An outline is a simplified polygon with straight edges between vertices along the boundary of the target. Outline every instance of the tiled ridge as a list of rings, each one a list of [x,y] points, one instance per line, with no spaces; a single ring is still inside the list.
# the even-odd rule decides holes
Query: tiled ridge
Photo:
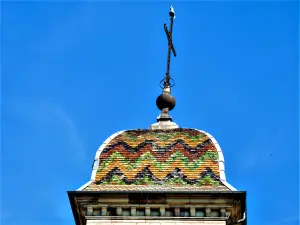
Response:
[[[166,146],[175,142],[178,140],[183,140],[192,147],[194,147],[200,143],[202,143],[206,141],[207,140],[211,140],[207,136],[203,134],[195,136],[189,136],[186,134],[182,134],[178,132],[176,132],[177,135],[173,134],[155,133],[155,135],[150,133],[143,136],[142,135],[136,136],[129,136],[128,131],[126,131],[113,139],[110,144],[112,145],[116,143],[121,141],[126,143],[126,144],[130,145],[131,148],[134,148],[141,144],[141,143],[146,142],[146,143],[150,141],[157,143],[157,144],[162,146]]]
[[[218,177],[210,168],[206,168],[199,174],[197,178],[193,179],[189,179],[183,174],[179,168],[175,168],[172,172],[168,173],[163,179],[160,179],[154,175],[148,167],[143,168],[133,179],[128,179],[126,176],[119,168],[115,167],[104,177],[100,180],[95,183],[98,184],[108,184],[106,183],[115,184],[153,184],[159,185],[168,184],[189,184],[201,186],[206,185],[220,186],[220,182]]]
[[[164,177],[167,173],[171,171],[176,167],[180,168],[188,177],[193,178],[197,177],[199,174],[199,169],[205,169],[209,164],[218,175],[218,167],[217,162],[218,156],[216,152],[207,152],[200,157],[195,160],[191,161],[186,157],[179,151],[175,151],[167,160],[162,161],[156,160],[156,157],[152,155],[152,152],[147,152],[138,158],[133,162],[131,162],[124,157],[121,153],[117,152],[112,155],[100,164],[98,169],[97,180],[102,178],[108,172],[112,169],[116,167],[120,168],[123,173],[128,177],[132,177],[136,174],[142,169],[139,168],[149,167],[153,173],[160,178]]]
[[[110,156],[113,152],[118,151],[125,155],[131,154],[129,158],[134,159],[138,157],[145,152],[153,149],[153,155],[159,155],[164,158],[168,158],[173,152],[178,150],[182,152],[186,157],[191,158],[199,157],[208,150],[215,150],[214,146],[210,139],[208,139],[201,143],[198,143],[196,146],[192,147],[185,143],[185,141],[179,139],[168,145],[164,146],[159,146],[159,143],[151,140],[147,140],[141,143],[137,147],[132,147],[123,141],[119,141],[104,148],[100,156],[100,159],[104,159]]]

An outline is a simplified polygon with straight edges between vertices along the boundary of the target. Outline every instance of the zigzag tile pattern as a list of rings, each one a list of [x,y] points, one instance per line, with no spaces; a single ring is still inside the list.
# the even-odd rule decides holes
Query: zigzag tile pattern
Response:
[[[99,164],[94,185],[151,185],[175,185],[180,186],[191,185],[199,187],[213,187],[219,189],[224,186],[220,181],[219,174],[218,153],[215,146],[207,135],[197,130],[191,129],[178,128],[170,130],[130,130],[126,131],[112,139],[104,148],[99,157]]]

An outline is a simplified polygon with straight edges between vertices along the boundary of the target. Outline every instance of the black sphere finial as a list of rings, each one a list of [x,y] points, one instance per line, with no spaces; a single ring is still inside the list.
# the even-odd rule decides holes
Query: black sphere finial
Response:
[[[167,93],[163,93],[157,97],[156,102],[157,107],[161,110],[165,109],[166,107],[170,111],[174,108],[176,104],[176,100],[175,99],[171,94]]]

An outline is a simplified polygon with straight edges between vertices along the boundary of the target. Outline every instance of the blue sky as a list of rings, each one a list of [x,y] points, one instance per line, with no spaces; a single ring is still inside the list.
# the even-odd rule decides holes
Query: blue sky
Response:
[[[168,21],[169,2],[61,2],[6,2],[2,3],[2,99],[1,220],[4,225],[67,225],[74,223],[67,196],[67,190],[75,190],[89,180],[96,150],[107,137],[120,130],[149,127],[155,120],[160,111],[156,108],[155,101],[161,90],[158,84],[164,75],[166,66],[167,42],[163,27]],[[254,2],[232,1],[193,2],[187,3],[174,1],[173,5],[176,12],[173,37],[178,56],[172,60],[171,75],[177,81],[173,91],[177,104],[171,114],[175,122],[182,127],[197,128],[209,132],[217,139],[224,153],[227,179],[237,190],[247,190],[248,225],[270,225],[274,224],[295,225],[299,223],[299,131],[298,99],[299,47],[299,4],[295,1],[268,1]]]

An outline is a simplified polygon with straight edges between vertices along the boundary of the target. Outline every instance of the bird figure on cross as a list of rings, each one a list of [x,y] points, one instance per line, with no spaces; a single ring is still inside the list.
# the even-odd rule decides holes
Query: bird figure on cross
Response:
[[[175,13],[174,9],[171,4],[169,13],[170,17],[170,29],[169,31],[166,24],[164,24],[164,29],[167,36],[168,42],[168,51],[167,64],[167,68],[166,75],[164,81],[164,87],[170,87],[170,68],[171,50],[173,54],[176,58],[176,54],[177,56],[172,40],[173,22],[173,21],[175,18]]]

